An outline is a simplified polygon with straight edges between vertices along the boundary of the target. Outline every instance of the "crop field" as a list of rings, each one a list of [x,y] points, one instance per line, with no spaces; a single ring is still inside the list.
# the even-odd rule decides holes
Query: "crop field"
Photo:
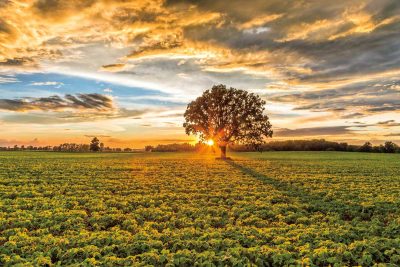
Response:
[[[91,154],[24,152],[1,152],[0,157],[0,266],[143,266],[148,265],[167,266],[369,266],[380,263],[384,266],[400,266],[400,155],[327,152],[280,152],[231,154],[234,160],[228,162],[215,160],[213,155],[187,154],[183,153]]]

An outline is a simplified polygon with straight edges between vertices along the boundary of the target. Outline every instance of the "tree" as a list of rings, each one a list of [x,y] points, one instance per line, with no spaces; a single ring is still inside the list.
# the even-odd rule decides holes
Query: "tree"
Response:
[[[359,152],[372,152],[373,148],[371,143],[369,142],[367,142],[359,148]]]
[[[100,150],[100,142],[98,138],[96,137],[94,137],[91,142],[90,145],[90,151],[96,152]]]
[[[390,141],[386,141],[388,142],[385,142],[384,147],[384,152],[387,153],[395,153],[397,149],[397,145],[394,143]]]
[[[145,151],[147,152],[151,152],[154,148],[154,147],[150,145],[146,145],[148,146],[145,146]]]
[[[185,121],[183,125],[187,135],[191,134],[198,135],[201,142],[206,142],[211,139],[221,148],[221,158],[226,160],[226,149],[228,145],[232,143],[250,145],[256,148],[265,142],[264,139],[268,137],[272,137],[273,131],[272,132],[268,116],[264,114],[266,103],[259,96],[240,89],[230,88],[226,88],[226,85],[214,85],[211,90],[206,90],[200,97],[188,104],[186,112],[184,113]]]

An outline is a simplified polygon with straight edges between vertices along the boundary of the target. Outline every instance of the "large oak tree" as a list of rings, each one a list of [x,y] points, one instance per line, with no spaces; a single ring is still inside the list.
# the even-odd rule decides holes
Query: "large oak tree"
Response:
[[[211,139],[221,148],[221,158],[226,159],[226,149],[227,145],[232,143],[250,145],[256,147],[265,142],[265,138],[272,137],[273,132],[268,117],[264,112],[266,103],[257,95],[243,90],[232,88],[227,89],[225,85],[214,85],[211,90],[206,90],[200,97],[188,104],[187,109],[184,115],[186,121],[183,125],[187,134],[193,134],[198,136],[203,143]]]

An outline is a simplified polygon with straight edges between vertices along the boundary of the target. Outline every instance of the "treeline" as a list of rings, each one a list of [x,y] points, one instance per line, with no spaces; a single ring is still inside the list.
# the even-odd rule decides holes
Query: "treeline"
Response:
[[[153,146],[146,146],[145,149],[146,152],[192,152],[213,149],[202,143],[198,143],[194,145],[187,143],[175,143],[173,144],[169,144]]]
[[[0,151],[42,151],[53,152],[51,151],[58,152],[92,152],[87,144],[66,143],[55,146],[23,146],[25,145],[20,146],[16,145],[11,147],[10,146],[6,147],[0,147]],[[123,148],[115,148],[105,147],[101,149],[96,152],[130,152],[139,151],[139,150],[143,151],[143,149]]]
[[[276,141],[269,142],[255,149],[245,145],[232,145],[227,148],[231,151],[238,152],[267,151],[334,151],[357,152],[386,153],[400,153],[400,147],[396,144],[390,141],[388,141],[383,144],[374,147],[369,141],[362,145],[350,145],[346,143],[342,143],[323,140],[325,139],[316,139],[314,140],[298,140]],[[90,144],[63,143],[57,146],[20,146],[16,145],[11,147],[0,147],[0,150],[5,151],[43,151],[66,152],[129,152],[144,151],[142,149],[122,148],[111,148],[101,143],[97,138],[92,140]],[[209,152],[217,150],[217,147],[210,147],[205,144],[199,143],[194,145],[187,143],[177,143],[173,144],[168,144],[153,146],[146,146],[145,151],[150,152],[198,152],[205,151]]]
[[[95,137],[91,140],[90,144],[65,143],[55,146],[34,146],[30,145],[28,146],[20,145],[22,146],[15,145],[11,147],[10,146],[6,147],[0,147],[0,151],[43,151],[52,152],[50,151],[57,152],[131,152],[138,151],[138,149],[126,148],[114,148],[106,147],[100,140]]]
[[[260,146],[257,150],[266,151],[333,151],[356,152],[386,153],[400,153],[400,149],[398,145],[390,141],[388,141],[381,145],[373,146],[369,141],[362,145],[350,145],[347,143],[340,143],[331,141],[327,141],[323,139],[317,139],[313,140],[297,140],[277,141],[273,141]],[[256,151],[255,149],[244,145],[235,145],[230,147],[231,151],[243,152],[250,151]]]
[[[256,149],[252,147],[244,145],[232,145],[227,148],[231,151],[238,152],[267,151],[332,151],[355,152],[387,153],[400,153],[400,147],[391,141],[385,142],[383,145],[373,146],[369,141],[362,145],[350,145],[344,142],[340,143],[339,142],[327,141],[323,139],[316,139],[314,140],[298,140],[276,141],[269,142],[261,146]],[[210,150],[208,146],[204,144],[198,143],[194,145],[187,143],[182,143],[180,144],[172,144],[152,146],[146,146],[144,151],[163,152],[186,152]]]

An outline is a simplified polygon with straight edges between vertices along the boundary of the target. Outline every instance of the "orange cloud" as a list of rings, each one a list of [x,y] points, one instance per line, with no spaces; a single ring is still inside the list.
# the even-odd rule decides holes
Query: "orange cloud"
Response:
[[[247,29],[264,25],[270,22],[278,19],[282,17],[284,15],[282,14],[267,14],[269,15],[264,15],[256,17],[246,22],[240,24],[236,27],[241,30]]]
[[[102,71],[116,72],[124,70],[127,68],[127,64],[123,63],[114,63],[116,64],[103,65],[101,68]]]

